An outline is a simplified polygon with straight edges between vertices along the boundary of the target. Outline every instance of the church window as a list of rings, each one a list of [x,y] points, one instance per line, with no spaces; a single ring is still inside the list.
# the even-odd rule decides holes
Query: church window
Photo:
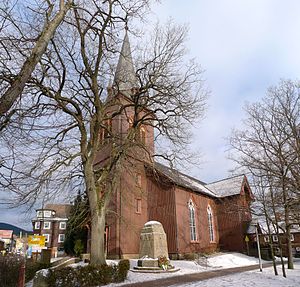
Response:
[[[128,118],[129,128],[129,129],[133,127],[133,121],[134,123],[133,116],[131,116]]]
[[[142,200],[140,199],[136,199],[135,202],[135,209],[136,213],[139,213],[140,214],[142,210]]]
[[[190,229],[190,235],[191,241],[195,241],[197,240],[196,229],[195,212],[195,208],[193,203],[191,199],[188,204],[189,213]]]
[[[136,186],[141,187],[142,187],[142,179],[141,174],[137,173],[136,172],[135,179]]]
[[[109,139],[111,135],[112,127],[112,120],[110,119],[108,119],[104,121],[104,127],[101,129],[100,134],[100,142],[102,142],[106,139]]]
[[[140,130],[140,139],[142,144],[145,145],[146,143],[146,132],[145,128],[141,127]]]
[[[214,237],[214,231],[213,218],[213,214],[210,206],[208,206],[207,210],[208,220],[209,234],[210,242],[214,242],[215,238]]]

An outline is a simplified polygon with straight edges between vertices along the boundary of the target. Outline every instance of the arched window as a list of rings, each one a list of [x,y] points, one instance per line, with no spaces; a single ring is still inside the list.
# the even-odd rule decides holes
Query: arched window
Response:
[[[190,235],[191,241],[196,241],[197,239],[196,229],[195,212],[195,208],[192,200],[190,200],[188,204],[189,213],[190,229]]]
[[[208,206],[207,211],[208,218],[208,222],[209,232],[210,242],[214,242],[215,238],[214,237],[214,231],[213,218],[213,214],[210,206]]]
[[[146,131],[144,127],[141,127],[140,130],[140,139],[142,144],[145,145],[146,143]]]

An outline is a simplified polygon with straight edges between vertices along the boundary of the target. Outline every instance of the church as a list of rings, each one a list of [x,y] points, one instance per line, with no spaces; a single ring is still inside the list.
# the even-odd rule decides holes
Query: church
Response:
[[[220,250],[237,251],[242,252],[246,250],[245,240],[245,234],[251,220],[250,205],[254,198],[245,175],[234,176],[211,183],[206,183],[154,160],[153,156],[155,152],[154,140],[155,132],[152,125],[143,125],[139,131],[139,140],[147,151],[147,157],[137,152],[134,159],[129,161],[120,174],[116,190],[113,194],[106,218],[105,243],[108,258],[139,258],[140,233],[145,223],[153,220],[158,221],[162,224],[167,236],[168,251],[170,259],[188,258],[198,253],[208,253]],[[108,113],[113,113],[121,104],[125,106],[130,100],[130,91],[134,90],[135,75],[129,40],[126,32],[115,73],[114,84],[118,87],[117,92],[111,89],[109,94],[110,100],[115,99],[119,104],[109,106]],[[132,107],[128,106],[107,123],[110,133],[122,136],[130,132],[133,114]],[[95,169],[105,165],[112,151],[107,133],[104,129],[100,137],[107,142],[100,151],[95,164]]]

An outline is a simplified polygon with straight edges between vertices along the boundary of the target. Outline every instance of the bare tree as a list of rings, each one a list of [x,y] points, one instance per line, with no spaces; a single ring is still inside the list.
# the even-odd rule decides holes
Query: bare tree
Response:
[[[283,215],[285,226],[284,230],[286,237],[288,253],[288,268],[293,268],[293,261],[290,229],[293,222],[292,203],[299,202],[299,133],[300,111],[300,86],[297,82],[285,81],[281,81],[277,87],[270,88],[266,97],[260,102],[246,106],[247,118],[245,122],[245,129],[233,132],[230,142],[233,149],[236,153],[233,157],[240,166],[245,168],[255,177],[264,177],[269,183],[276,200],[276,213]]]
[[[1,31],[0,44],[1,62],[1,67],[3,70],[0,76],[0,84],[3,88],[3,93],[0,98],[0,116],[3,117],[11,108],[21,94],[32,73],[41,59],[47,48],[48,44],[53,37],[57,28],[63,20],[66,14],[74,4],[72,0],[60,0],[58,8],[54,1],[42,1],[47,6],[42,8],[44,9],[36,12],[40,14],[39,21],[44,21],[44,25],[35,31],[35,34],[40,33],[32,39],[31,32],[28,36],[19,26],[25,20],[19,15],[15,15],[15,9],[18,8],[22,9],[22,5],[19,5],[17,1],[13,3],[5,1],[0,8],[0,23]],[[14,66],[13,61],[23,61],[21,65]],[[9,120],[10,114],[8,118],[4,119],[2,124]],[[11,70],[8,78],[6,70]],[[26,19],[28,21],[33,19]]]
[[[116,189],[121,172],[135,162],[152,161],[152,156],[159,156],[168,159],[174,159],[174,153],[188,143],[188,128],[204,111],[206,95],[201,78],[202,71],[194,62],[185,61],[184,43],[187,30],[183,27],[168,25],[164,28],[157,28],[146,47],[137,59],[137,65],[134,69],[127,31],[120,54],[118,50],[123,37],[124,23],[129,27],[129,18],[139,15],[147,8],[148,1],[144,0],[134,1],[92,1],[86,6],[86,0],[74,7],[72,15],[66,16],[47,49],[23,92],[19,108],[10,120],[10,124],[2,132],[2,141],[5,148],[5,155],[2,168],[3,186],[14,193],[18,204],[33,204],[41,196],[45,196],[45,188],[50,195],[58,196],[63,187],[73,188],[81,178],[87,193],[90,207],[91,225],[91,263],[105,263],[104,242],[105,218],[112,196]],[[143,141],[141,131],[148,127],[155,128],[155,141],[161,140],[168,144],[168,152],[153,155]],[[129,127],[126,133],[116,133],[114,128],[120,115],[128,120]],[[114,74],[113,85],[108,84]],[[117,67],[115,63],[119,59]]]

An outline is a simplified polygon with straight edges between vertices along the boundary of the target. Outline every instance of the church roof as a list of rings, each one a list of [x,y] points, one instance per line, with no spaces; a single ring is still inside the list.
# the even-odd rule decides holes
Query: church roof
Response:
[[[120,91],[127,91],[137,86],[137,78],[135,72],[130,45],[128,34],[126,30],[119,58],[115,74],[113,85]]]
[[[156,162],[154,164],[154,169],[165,176],[170,180],[176,184],[176,185],[187,188],[200,193],[205,194],[212,197],[217,197],[217,195],[212,191],[205,186],[205,183],[199,180],[182,173],[175,169],[170,168],[160,163]]]
[[[240,194],[243,182],[245,175],[240,175],[220,180],[206,185],[206,187],[214,192],[217,196],[218,197],[224,197],[236,195]]]
[[[245,175],[240,175],[224,179],[208,184],[205,183],[197,179],[180,172],[177,170],[166,166],[160,163],[156,162],[154,164],[154,169],[165,176],[174,183],[179,186],[184,187],[203,194],[216,198],[221,198],[235,195],[239,195],[241,193],[242,187],[245,177]]]

